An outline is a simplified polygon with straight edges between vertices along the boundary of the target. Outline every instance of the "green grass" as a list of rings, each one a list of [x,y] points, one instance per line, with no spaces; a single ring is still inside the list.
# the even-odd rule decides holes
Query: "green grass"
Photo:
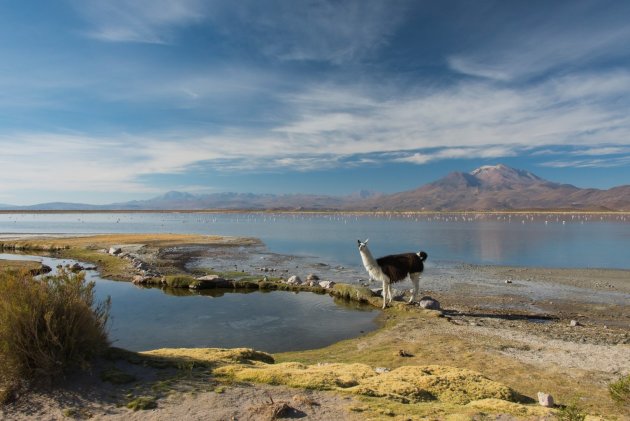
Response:
[[[145,410],[157,408],[157,401],[155,397],[151,396],[140,396],[127,403],[127,408],[134,410],[132,411]]]
[[[608,387],[611,398],[616,402],[623,405],[630,405],[630,375],[627,375],[614,382],[610,383]]]
[[[104,370],[100,373],[100,377],[102,381],[107,382],[118,385],[131,383],[136,381],[137,379],[135,376],[125,372],[116,368],[112,368]]]
[[[192,283],[196,281],[196,279],[189,275],[167,275],[165,278],[165,285],[172,288],[188,288]]]
[[[9,392],[21,386],[44,381],[49,381],[73,369],[87,367],[91,359],[105,351],[108,345],[106,327],[109,311],[109,300],[96,304],[94,294],[94,283],[85,282],[83,273],[75,274],[62,270],[57,276],[49,276],[37,281],[27,272],[4,271],[0,273],[0,387],[3,391],[2,396],[10,396]]]

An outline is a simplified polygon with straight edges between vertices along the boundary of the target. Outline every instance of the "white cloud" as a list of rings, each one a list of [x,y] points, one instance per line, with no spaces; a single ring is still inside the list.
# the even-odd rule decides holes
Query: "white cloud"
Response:
[[[212,134],[174,128],[167,132],[136,134],[115,133],[101,136],[73,133],[18,133],[0,136],[1,157],[0,194],[21,189],[50,188],[58,191],[147,192],[155,189],[145,181],[151,176],[162,174],[185,174],[203,167],[224,171],[268,171],[295,170],[308,171],[345,165],[361,165],[363,161],[427,163],[434,160],[471,157],[498,158],[533,149],[563,149],[591,156],[626,152],[630,147],[630,117],[625,110],[629,108],[630,78],[627,72],[613,72],[609,74],[563,78],[520,87],[498,86],[492,83],[464,82],[449,88],[407,92],[405,96],[395,95],[389,96],[357,86],[321,85],[307,88],[293,95],[281,94],[273,98],[291,110],[290,114],[278,114],[269,129],[230,126]],[[549,161],[548,166],[610,166],[628,165],[627,157],[614,159]]]
[[[199,0],[80,0],[74,2],[75,6],[94,27],[87,32],[89,36],[99,40],[111,42],[132,42],[162,44],[170,42],[171,30],[176,27],[196,22],[203,18],[203,2]]]
[[[559,168],[610,168],[630,165],[630,156],[625,156],[621,157],[591,159],[569,160],[562,160],[550,161],[540,164],[540,165],[548,167]]]

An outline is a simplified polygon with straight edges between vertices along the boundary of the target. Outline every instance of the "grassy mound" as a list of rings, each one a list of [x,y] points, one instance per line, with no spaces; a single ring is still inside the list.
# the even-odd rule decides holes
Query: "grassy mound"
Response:
[[[108,345],[107,333],[105,328],[109,311],[109,301],[97,304],[94,299],[94,284],[85,282],[83,274],[78,274],[62,271],[56,276],[52,276],[37,280],[28,272],[5,271],[0,274],[0,382],[6,399],[11,390],[21,385],[43,380],[49,380],[73,368],[86,366],[90,359],[104,351]]]
[[[171,361],[176,364],[180,362],[192,362],[196,364],[209,366],[226,365],[237,363],[252,364],[256,362],[274,364],[274,358],[269,354],[248,348],[235,348],[231,349],[215,348],[164,348],[137,353],[142,356],[164,361]]]
[[[382,374],[377,374],[370,366],[363,364],[345,364],[341,363],[331,364],[310,365],[289,362],[277,364],[227,365],[214,370],[215,375],[230,377],[236,380],[321,390],[342,390],[355,394],[376,397],[382,397],[403,402],[418,402],[438,400],[461,405],[480,399],[497,399],[509,401],[515,399],[515,393],[505,385],[489,380],[478,373],[470,370],[439,366],[404,366]]]

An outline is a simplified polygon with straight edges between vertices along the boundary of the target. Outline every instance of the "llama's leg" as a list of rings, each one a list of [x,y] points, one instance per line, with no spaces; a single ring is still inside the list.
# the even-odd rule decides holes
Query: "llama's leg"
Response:
[[[420,273],[413,273],[409,275],[413,285],[413,289],[411,297],[409,301],[409,304],[413,303],[416,299],[418,294],[419,288]]]
[[[388,288],[387,290],[388,285],[388,281],[387,283],[384,279],[382,282],[382,288],[383,304],[382,308],[385,309],[387,304],[387,294]]]
[[[387,286],[388,296],[388,302],[391,304],[393,297],[391,283],[388,282]]]

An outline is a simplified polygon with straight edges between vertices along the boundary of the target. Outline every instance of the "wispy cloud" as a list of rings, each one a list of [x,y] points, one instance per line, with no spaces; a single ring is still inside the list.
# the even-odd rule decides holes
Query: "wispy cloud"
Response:
[[[608,158],[587,159],[567,160],[557,160],[545,162],[539,165],[543,166],[555,168],[609,168],[626,166],[630,165],[630,155],[627,156]]]
[[[601,2],[589,0],[549,4],[544,13],[533,13],[518,19],[505,19],[500,15],[496,16],[497,22],[487,22],[484,18],[484,25],[491,29],[464,52],[455,53],[447,57],[447,63],[454,71],[468,75],[500,81],[506,81],[542,75],[549,71],[560,67],[569,68],[581,67],[585,64],[627,56],[627,51],[624,47],[630,38],[630,26],[623,24],[630,9],[626,3],[614,2],[606,5]],[[571,21],[571,25],[564,24]]]
[[[102,41],[115,42],[128,42],[162,44],[171,42],[171,29],[184,25],[197,22],[203,18],[203,2],[199,0],[110,0],[106,1],[96,0],[83,0],[74,2],[77,9],[82,13],[92,26],[87,32],[88,36]]]
[[[1,189],[31,188],[47,184],[52,174],[57,189],[112,191],[120,190],[141,191],[153,188],[141,182],[148,177],[161,174],[185,174],[200,168],[211,168],[218,171],[267,171],[290,170],[307,171],[373,162],[403,162],[421,165],[431,161],[458,158],[501,158],[538,150],[560,150],[565,155],[608,156],[600,159],[551,160],[544,165],[551,167],[619,166],[628,164],[627,152],[630,147],[630,118],[625,111],[629,106],[630,86],[627,73],[613,73],[589,77],[559,79],[519,88],[498,87],[492,84],[466,82],[447,89],[413,92],[403,97],[388,97],[358,87],[318,86],[294,94],[281,94],[276,100],[293,110],[271,121],[270,128],[227,127],[212,134],[177,127],[161,133],[128,134],[118,133],[102,136],[76,134],[19,133],[0,137],[0,146],[4,152],[0,159],[3,170]],[[41,155],[54,164],[48,174],[41,171]],[[599,91],[594,80],[608,79]],[[591,86],[580,91],[579,86]]]
[[[356,61],[371,55],[386,45],[397,27],[404,21],[407,1],[385,2],[378,0],[348,0],[340,2],[336,1],[318,0],[306,2],[298,2],[282,0],[273,0],[262,2],[255,0],[240,1],[237,9],[231,1],[218,1],[213,3],[210,14],[216,27],[231,38],[237,33],[266,56],[285,61],[318,61],[340,64]]]

